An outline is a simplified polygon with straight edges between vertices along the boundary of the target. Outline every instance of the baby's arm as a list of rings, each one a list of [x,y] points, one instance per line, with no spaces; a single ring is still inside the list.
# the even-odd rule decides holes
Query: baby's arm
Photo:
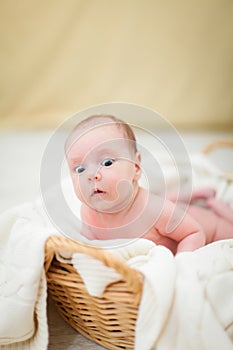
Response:
[[[162,212],[156,224],[156,228],[162,236],[168,237],[178,242],[177,252],[188,251],[192,251],[201,247],[205,245],[206,241],[205,233],[199,223],[188,214],[181,209],[178,205],[174,205],[171,201],[166,201],[163,208]]]
[[[191,233],[181,239],[178,244],[177,249],[177,253],[184,251],[192,251],[197,249],[205,245],[206,241],[205,235],[203,230],[201,228],[196,231],[197,232]]]

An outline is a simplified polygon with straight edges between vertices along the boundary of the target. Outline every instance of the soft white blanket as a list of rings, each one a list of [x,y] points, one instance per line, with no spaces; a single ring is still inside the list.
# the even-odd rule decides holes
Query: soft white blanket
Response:
[[[51,233],[51,230],[46,223],[45,219],[38,208],[35,204],[28,203],[9,210],[0,215],[0,349],[21,349],[42,350],[47,349],[48,339],[48,332],[46,310],[46,301],[47,295],[45,274],[43,269],[44,259],[44,245],[45,241]]]
[[[145,275],[143,291],[136,328],[136,337],[135,350],[141,350],[188,350],[217,350],[221,349],[231,350],[233,345],[233,240],[218,241],[193,252],[180,253],[175,258],[166,247],[157,246],[146,240],[141,239],[127,245],[127,240],[122,248],[115,249],[111,252],[118,255],[130,266],[140,270]],[[114,271],[104,266],[101,262],[82,254],[74,254],[71,260],[73,264],[82,277],[90,294],[100,296],[108,284],[119,279],[119,275]]]
[[[231,240],[215,242],[192,253],[182,253],[175,257],[176,270],[175,291],[172,307],[170,311],[167,323],[161,336],[156,342],[155,350],[177,349],[181,350],[185,349],[196,350],[215,350],[219,349],[230,350],[233,346],[233,239]]]
[[[233,341],[233,240],[217,242],[191,253],[183,253],[174,258],[166,248],[155,246],[151,241],[139,240],[133,243],[114,250],[113,253],[120,255],[127,263],[143,272],[145,277],[142,299],[140,306],[136,330],[135,350],[164,350],[168,349],[183,350],[232,349]],[[24,349],[43,350],[47,348],[48,340],[48,331],[46,315],[46,282],[43,269],[44,255],[44,244],[47,237],[55,232],[54,228],[49,224],[41,206],[37,203],[29,203],[7,211],[0,215],[0,349]],[[91,257],[73,255],[70,260],[82,275],[90,293],[100,296],[107,284],[120,278],[115,272],[97,264],[96,261],[91,265]],[[194,159],[194,165],[195,184],[213,183],[217,189],[219,197],[227,200],[231,204],[232,184],[227,183],[224,190],[220,194],[219,183],[225,181],[223,177],[200,160]],[[93,266],[91,270],[86,270],[85,266]]]

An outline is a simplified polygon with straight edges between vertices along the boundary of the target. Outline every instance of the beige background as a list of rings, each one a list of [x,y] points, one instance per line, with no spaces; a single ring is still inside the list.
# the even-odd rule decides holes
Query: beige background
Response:
[[[78,111],[96,104],[114,101],[123,101],[142,105],[156,110],[178,127],[233,130],[233,0],[146,0],[39,0],[0,0],[0,47],[1,51],[0,80],[0,127],[55,127],[66,118]]]

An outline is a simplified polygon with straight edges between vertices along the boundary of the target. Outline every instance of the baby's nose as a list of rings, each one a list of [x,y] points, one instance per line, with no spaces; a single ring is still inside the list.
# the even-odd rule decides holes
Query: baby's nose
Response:
[[[88,180],[91,181],[99,181],[101,178],[101,174],[99,170],[97,170],[93,172],[89,172],[88,176]]]

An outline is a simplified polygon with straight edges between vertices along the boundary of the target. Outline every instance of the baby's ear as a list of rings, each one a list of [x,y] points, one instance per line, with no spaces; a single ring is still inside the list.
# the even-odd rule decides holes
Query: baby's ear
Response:
[[[138,151],[135,156],[135,180],[139,180],[139,179],[141,175],[141,155]]]
[[[136,152],[136,154],[135,158],[137,163],[141,163],[141,154],[138,152]]]

